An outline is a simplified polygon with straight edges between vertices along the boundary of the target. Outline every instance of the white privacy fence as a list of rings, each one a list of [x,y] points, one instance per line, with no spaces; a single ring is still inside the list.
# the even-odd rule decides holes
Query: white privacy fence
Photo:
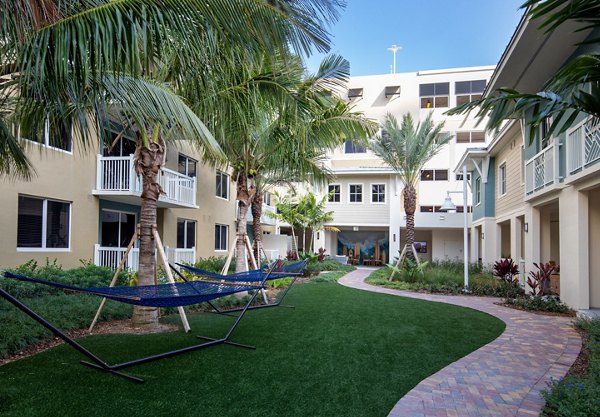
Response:
[[[101,155],[97,155],[96,191],[99,192],[141,194],[142,190],[142,179],[135,172],[133,155],[118,157],[106,157]],[[162,168],[158,175],[158,181],[164,193],[160,196],[160,200],[169,201],[176,203],[182,203],[188,205],[196,205],[196,178],[191,177],[166,168]]]

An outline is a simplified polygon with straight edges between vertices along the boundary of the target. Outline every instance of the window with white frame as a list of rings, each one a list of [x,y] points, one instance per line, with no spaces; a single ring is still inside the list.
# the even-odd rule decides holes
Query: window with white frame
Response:
[[[475,181],[475,201],[476,205],[481,203],[481,177],[477,177]]]
[[[196,247],[196,221],[186,219],[178,218],[177,221],[177,248],[181,248],[190,249]]]
[[[216,175],[216,196],[225,199],[229,199],[229,192],[230,176],[227,174],[217,170]]]
[[[197,164],[196,160],[187,156],[183,154],[179,154],[178,161],[178,172],[181,174],[186,175],[190,177],[196,177]]]
[[[372,184],[371,187],[371,202],[376,203],[385,203],[385,184]]]
[[[421,108],[441,108],[449,106],[449,82],[444,82],[442,83],[435,83],[421,84],[419,85],[420,105]]]
[[[135,213],[109,209],[101,209],[101,246],[106,247],[127,247],[135,232],[136,226],[136,217]]]
[[[461,173],[456,173],[455,175],[456,181],[463,181],[463,174]],[[469,173],[467,173],[467,181],[470,181],[471,179],[471,174]]]
[[[66,202],[20,195],[18,201],[17,248],[30,249],[68,249],[70,241],[70,213],[71,203]]]
[[[362,184],[350,184],[349,187],[349,202],[352,203],[360,203],[362,202],[362,198],[363,188]]]
[[[485,143],[485,131],[460,131],[456,133],[456,143]]]
[[[338,184],[329,184],[328,187],[328,202],[333,203],[337,203],[341,202],[341,186]]]
[[[215,226],[215,247],[214,245],[216,251],[228,251],[228,235],[229,225],[217,224]]]
[[[421,181],[447,181],[448,179],[448,171],[447,169],[443,170],[439,170],[427,169],[421,171],[421,178],[420,176]]]
[[[346,140],[345,145],[345,153],[347,154],[362,153],[366,153],[366,147],[362,145],[354,143],[352,140]]]
[[[47,119],[42,125],[31,127],[27,129],[22,126],[19,129],[19,137],[42,145],[46,147],[57,149],[71,153],[72,151],[72,122],[68,121],[58,120],[51,121]]]
[[[473,80],[469,81],[459,81],[455,82],[455,89],[456,99],[457,105],[461,105],[466,103],[480,99],[484,90],[486,86],[486,80]]]
[[[504,163],[499,166],[499,176],[498,174],[499,180],[499,194],[500,196],[506,194],[507,188],[506,182],[507,178],[506,163]]]
[[[271,197],[272,197],[270,192],[264,192],[263,195],[263,203],[268,206],[271,206]]]

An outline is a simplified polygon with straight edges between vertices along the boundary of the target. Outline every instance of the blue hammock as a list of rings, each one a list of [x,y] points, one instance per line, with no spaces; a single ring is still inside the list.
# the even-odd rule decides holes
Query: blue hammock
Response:
[[[307,260],[304,260],[281,266],[273,265],[271,273],[267,275],[267,272],[261,269],[254,270],[225,275],[220,274],[183,264],[176,263],[176,265],[197,276],[209,278],[215,280],[219,280],[233,282],[261,282],[264,280],[271,280],[299,275],[303,272],[307,264]]]
[[[175,307],[201,303],[240,292],[263,288],[259,285],[241,285],[196,281],[180,282],[173,284],[168,284],[141,286],[92,287],[86,288],[63,284],[38,278],[34,278],[8,272],[5,272],[3,277],[42,284],[66,290],[87,293],[130,304],[151,307]],[[265,278],[266,273],[262,273],[262,278]]]

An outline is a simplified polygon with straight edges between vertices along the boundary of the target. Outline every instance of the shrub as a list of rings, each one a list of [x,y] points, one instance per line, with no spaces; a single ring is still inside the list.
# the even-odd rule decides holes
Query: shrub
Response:
[[[323,271],[338,271],[349,272],[355,270],[355,267],[348,265],[343,265],[336,261],[332,259],[326,259],[322,262],[309,262],[306,267],[304,272],[304,276],[308,277],[309,276],[316,275]]]
[[[544,263],[540,262],[539,264],[535,263],[533,264],[539,271],[530,271],[530,277],[527,278],[527,283],[531,288],[531,293],[533,296],[540,297],[547,294],[549,291],[550,286],[549,284],[551,275],[558,271],[558,266],[550,263]]]
[[[221,273],[228,257],[223,256],[219,257],[215,256],[212,256],[207,258],[200,258],[195,262],[194,267],[208,271],[217,273]],[[236,262],[232,261],[229,268],[228,272],[235,272],[235,263]]]
[[[493,275],[502,280],[511,283],[515,282],[515,276],[519,274],[519,270],[517,265],[513,261],[511,258],[505,258],[495,262],[493,266]]]
[[[566,313],[570,312],[570,308],[560,300],[559,296],[551,295],[541,297],[533,296],[522,296],[514,298],[507,298],[503,301],[507,304],[518,306],[526,310],[539,311],[543,311],[559,313]]]

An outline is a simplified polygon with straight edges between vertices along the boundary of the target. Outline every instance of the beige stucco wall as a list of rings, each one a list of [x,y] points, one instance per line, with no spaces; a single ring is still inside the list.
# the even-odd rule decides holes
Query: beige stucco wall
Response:
[[[44,264],[47,257],[51,261],[55,260],[66,268],[80,266],[80,259],[89,260],[93,259],[93,249],[97,239],[99,206],[98,199],[91,194],[95,183],[95,150],[84,151],[75,141],[73,154],[36,145],[27,146],[27,152],[37,173],[30,181],[12,181],[6,178],[0,178],[0,191],[2,195],[0,202],[0,229],[2,236],[0,240],[0,267],[16,266],[34,258],[40,264]],[[70,249],[17,249],[18,199],[19,195],[59,200],[71,203]]]

